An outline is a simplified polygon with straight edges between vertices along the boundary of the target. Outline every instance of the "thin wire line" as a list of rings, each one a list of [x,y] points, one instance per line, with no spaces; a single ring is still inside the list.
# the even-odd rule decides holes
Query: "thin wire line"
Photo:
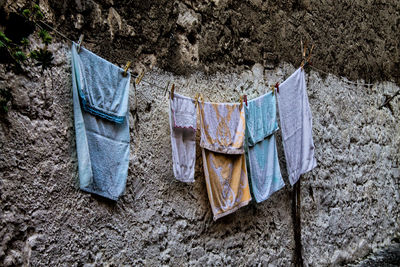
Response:
[[[354,82],[346,80],[342,77],[340,75],[340,79],[344,82],[349,84],[360,85],[368,86],[372,86],[375,84],[367,83],[361,83],[363,84],[356,82]],[[331,75],[331,73],[326,72],[312,65],[309,65],[310,67],[319,72],[321,72],[327,75]]]
[[[58,31],[57,30],[46,23],[42,21],[39,22],[41,23],[47,27],[51,29],[62,37],[68,40],[72,43],[74,42],[63,34]],[[38,25],[39,24],[35,22],[35,24],[39,26],[39,27],[43,28],[39,25]]]
[[[39,22],[41,23],[61,36],[72,43],[73,41],[69,38],[65,36],[65,35],[58,31],[53,27],[42,21]],[[168,90],[168,88],[159,86],[158,85],[151,82],[145,81],[147,80],[141,80],[144,82],[155,87],[163,91]],[[330,75],[331,73],[326,72],[310,64],[309,66],[315,70],[319,72],[321,72],[327,75]],[[342,77],[340,77],[341,80],[346,83],[355,85],[359,85],[361,84],[357,82],[353,82],[346,80]],[[373,84],[368,83],[364,83],[360,85],[368,86],[372,86]],[[38,22],[33,21],[34,23],[42,29],[43,29],[43,27],[37,23]],[[131,72],[131,76],[138,78],[138,76],[134,75]],[[14,10],[14,12],[18,12],[16,11]],[[143,96],[145,95],[143,94],[142,94]]]

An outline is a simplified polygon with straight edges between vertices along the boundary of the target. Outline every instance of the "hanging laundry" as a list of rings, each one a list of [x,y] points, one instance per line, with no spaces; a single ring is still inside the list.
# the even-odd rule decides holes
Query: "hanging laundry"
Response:
[[[194,176],[196,153],[196,146],[195,139],[197,123],[196,114],[196,106],[193,99],[174,93],[173,99],[170,98],[170,111],[169,115],[170,123],[171,139],[173,163],[173,171],[176,179],[183,182],[194,182]]]
[[[124,78],[122,69],[103,59],[82,47],[77,52],[77,43],[72,44],[72,72],[73,92],[74,118],[80,187],[84,191],[102,196],[117,201],[125,189],[128,168],[130,147],[128,101],[130,81],[130,73]]]
[[[308,172],[317,165],[314,155],[314,145],[312,137],[312,117],[309,105],[306,89],[305,74],[303,69],[299,68],[287,79],[279,86],[278,103],[282,133],[283,144],[286,160],[290,183],[293,185],[297,182],[301,174]]]
[[[274,133],[278,130],[278,126],[276,118],[276,100],[275,95],[271,92],[252,100],[248,101],[248,105],[245,105],[246,125],[246,156],[250,186],[254,197],[257,203],[264,201],[268,198],[275,192],[279,190],[285,185],[281,175]]]
[[[247,205],[251,199],[247,175],[244,151],[245,119],[244,108],[239,104],[234,104],[200,103],[201,133],[201,140],[200,145],[202,149],[203,164],[208,195],[215,220],[231,213],[243,206]]]

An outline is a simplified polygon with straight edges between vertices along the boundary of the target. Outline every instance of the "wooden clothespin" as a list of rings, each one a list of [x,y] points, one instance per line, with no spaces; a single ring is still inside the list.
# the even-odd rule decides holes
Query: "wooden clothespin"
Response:
[[[239,110],[241,110],[243,105],[243,97],[241,94],[239,100],[240,103]]]
[[[303,44],[301,39],[302,53],[302,58],[301,69],[303,69],[306,62],[306,56],[307,44],[307,40],[305,41],[304,46],[303,48]]]
[[[278,81],[275,85],[276,90],[279,95],[279,83]]]
[[[307,42],[306,41],[304,48],[302,50],[302,57],[303,59],[301,65],[301,69],[305,69],[303,68],[306,67],[309,63],[310,65],[310,61],[313,49],[315,45],[313,44],[312,44],[308,57],[306,57],[307,46]]]
[[[194,102],[198,101],[199,95],[199,93],[196,93],[195,96],[194,100],[196,101]]]
[[[174,96],[174,92],[175,86],[173,82],[171,89],[170,96],[173,101]]]
[[[309,64],[311,64],[310,60],[311,58],[312,52],[315,45],[313,44],[312,44],[309,55],[308,56],[305,62],[304,67],[305,67]]]
[[[198,101],[202,103],[203,105],[204,103],[204,99],[202,94],[200,92],[199,95]]]
[[[167,92],[169,87],[170,82],[169,80],[164,90],[164,98]]]
[[[81,34],[79,38],[77,50],[78,54],[80,52],[80,48],[83,41],[84,35],[85,34]]]
[[[275,87],[276,86],[272,85],[270,87],[272,91],[272,95],[275,95]]]
[[[124,67],[124,72],[122,74],[125,78],[127,76],[127,72],[131,64],[131,61],[128,61],[126,64],[125,69]]]
[[[136,83],[138,86],[144,76],[144,71],[142,71],[140,75],[136,78]]]
[[[194,100],[195,102],[195,107],[197,107],[200,95],[201,94],[197,93],[196,92]]]

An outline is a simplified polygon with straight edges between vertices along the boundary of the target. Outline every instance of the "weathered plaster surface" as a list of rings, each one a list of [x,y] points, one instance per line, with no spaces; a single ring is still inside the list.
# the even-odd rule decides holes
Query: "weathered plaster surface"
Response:
[[[126,193],[117,204],[110,203],[76,189],[77,167],[73,129],[69,53],[66,45],[54,44],[57,65],[53,70],[53,89],[50,76],[40,77],[32,71],[32,77],[18,76],[2,72],[6,79],[2,84],[10,87],[15,97],[6,123],[2,123],[0,165],[2,176],[0,185],[1,199],[1,241],[0,258],[3,265],[30,263],[34,265],[76,265],[92,263],[161,265],[195,264],[247,265],[266,263],[278,266],[291,265],[293,252],[293,236],[289,185],[260,205],[252,204],[223,219],[213,222],[205,188],[200,151],[197,151],[196,180],[195,184],[184,184],[174,180],[172,171],[168,119],[168,104],[163,92],[143,82],[137,89],[139,117],[139,131],[133,128],[134,95],[132,90],[130,105],[132,151]],[[309,266],[324,265],[353,260],[388,242],[399,233],[399,100],[393,100],[394,114],[385,108],[378,111],[384,93],[392,93],[399,88],[390,83],[377,84],[369,88],[349,85],[332,75],[324,79],[312,71],[307,75],[308,89],[314,125],[313,131],[318,167],[302,179],[302,237],[305,261]],[[267,91],[260,81],[282,81],[295,70],[292,66],[284,64],[273,70],[264,70],[261,65],[255,65],[252,70],[239,73],[220,73],[210,76],[199,73],[184,77],[155,69],[146,74],[145,80],[164,86],[168,81],[174,81],[178,92],[188,96],[201,92],[208,99],[214,101],[236,101],[246,80],[252,80],[255,84],[246,91],[250,99]],[[45,85],[47,89],[47,97],[42,93]]]

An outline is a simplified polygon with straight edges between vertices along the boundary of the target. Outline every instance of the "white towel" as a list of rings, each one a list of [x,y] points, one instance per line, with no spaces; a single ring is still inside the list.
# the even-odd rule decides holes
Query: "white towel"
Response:
[[[196,107],[193,99],[174,93],[174,98],[170,100],[170,123],[171,139],[173,163],[173,171],[176,179],[183,182],[194,182],[194,174],[196,153],[195,138],[197,121],[196,120]]]
[[[278,103],[283,143],[290,183],[293,185],[297,182],[301,174],[308,172],[317,165],[314,155],[314,145],[312,137],[312,117],[307,96],[304,70],[299,68],[287,79],[279,86]]]

